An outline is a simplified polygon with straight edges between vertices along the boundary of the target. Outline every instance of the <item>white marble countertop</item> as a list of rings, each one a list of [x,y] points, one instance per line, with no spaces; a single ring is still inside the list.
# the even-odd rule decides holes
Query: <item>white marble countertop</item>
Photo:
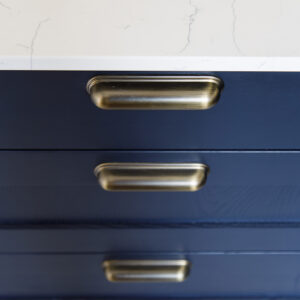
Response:
[[[0,70],[126,70],[203,71],[300,71],[300,0],[295,0],[0,0]]]

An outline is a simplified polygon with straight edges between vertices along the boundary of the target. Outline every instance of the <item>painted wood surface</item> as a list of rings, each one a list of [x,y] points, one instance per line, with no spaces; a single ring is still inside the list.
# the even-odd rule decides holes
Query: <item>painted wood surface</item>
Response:
[[[300,152],[296,151],[287,152],[267,151],[263,152],[209,151],[0,151],[0,208],[0,220],[2,224],[21,224],[78,223],[86,224],[121,223],[193,224],[218,223],[279,223],[298,224],[300,220],[300,193],[299,176]],[[210,169],[206,185],[197,192],[106,192],[99,185],[93,171],[96,166],[104,162],[198,162],[207,164]]]
[[[127,149],[206,150],[250,150],[282,149],[293,150],[300,149],[300,140],[298,132],[300,125],[300,94],[299,87],[300,73],[294,72],[219,72],[196,72],[192,74],[215,74],[224,80],[225,86],[219,103],[209,110],[197,111],[105,111],[97,108],[91,101],[85,89],[86,82],[92,77],[104,73],[98,72],[40,72],[0,71],[0,149],[113,149],[122,150]]]
[[[146,297],[163,298],[174,297],[178,298],[227,297],[293,297],[300,296],[299,271],[300,253],[291,255],[282,254],[276,255],[254,255],[250,254],[234,255],[203,254],[191,255],[154,255],[146,257],[152,259],[161,258],[170,259],[187,258],[191,263],[191,270],[188,279],[182,283],[150,283],[146,284],[140,283],[110,283],[106,280],[100,264],[106,257],[100,254],[83,254],[79,255],[61,254],[50,254],[42,255],[38,254],[28,255],[0,255],[0,296],[6,299],[10,297],[78,297],[125,298],[134,297],[139,298]],[[132,258],[132,256],[124,255],[117,258]],[[134,258],[145,258],[146,256],[133,255]]]

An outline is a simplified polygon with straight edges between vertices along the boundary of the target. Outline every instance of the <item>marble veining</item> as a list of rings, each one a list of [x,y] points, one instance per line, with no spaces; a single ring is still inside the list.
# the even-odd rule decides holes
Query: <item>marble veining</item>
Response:
[[[30,69],[32,69],[33,65],[33,60],[34,50],[35,42],[37,38],[42,25],[46,22],[47,22],[51,19],[48,18],[46,19],[45,19],[39,22],[36,28],[32,39],[30,45],[29,50],[30,48]]]
[[[199,12],[199,9],[197,5],[193,4],[192,0],[189,0],[189,5],[190,5],[192,9],[192,13],[188,16],[188,29],[186,37],[186,41],[184,46],[180,51],[180,53],[184,52],[190,44],[191,43],[191,39],[192,27]]]
[[[233,14],[232,21],[232,39],[235,46],[239,54],[243,55],[243,53],[240,48],[238,44],[236,35],[237,19],[237,14],[235,6],[236,4],[236,0],[232,0],[231,8],[232,10],[232,16]]]
[[[10,10],[12,8],[4,3],[0,2],[0,6],[3,8]]]
[[[47,70],[93,70],[102,69],[115,70],[174,70],[233,71],[237,70],[266,71],[300,71],[300,41],[298,37],[300,0],[142,0],[2,0],[0,4],[0,69]]]

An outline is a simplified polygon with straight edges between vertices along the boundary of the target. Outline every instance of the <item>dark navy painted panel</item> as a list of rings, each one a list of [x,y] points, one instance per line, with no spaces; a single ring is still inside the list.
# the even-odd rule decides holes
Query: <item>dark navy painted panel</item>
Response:
[[[129,256],[121,255],[112,258],[188,258],[192,264],[190,275],[184,283],[109,283],[105,278],[100,263],[106,258],[112,256],[104,256],[100,254],[88,255],[0,255],[0,297],[38,297],[45,296],[60,297],[64,296],[75,297],[129,297],[177,297],[240,297],[263,296],[273,297],[288,296],[300,296],[299,274],[300,254],[289,255],[285,254],[269,255],[257,254],[225,255],[213,254],[139,256],[138,254]]]
[[[300,167],[300,152],[196,152],[192,151],[174,152],[164,151],[158,152],[116,151],[0,151],[0,223],[14,223],[23,222],[36,223],[51,222],[60,223],[79,222],[83,223],[128,222],[188,223],[227,222],[286,222],[291,223],[300,221]],[[211,167],[207,182],[204,188],[196,192],[105,192],[98,184],[93,172],[94,167],[101,162],[136,162],[202,162]]]
[[[93,76],[101,74],[101,72],[44,72],[0,71],[0,149],[31,149],[35,148],[52,149],[216,149],[300,149],[299,131],[300,127],[300,91],[298,87],[300,80],[300,73],[296,72],[245,72],[197,73],[193,74],[215,74],[224,80],[225,86],[219,102],[215,107],[206,111],[103,111],[93,105],[85,89],[86,81]]]
[[[124,225],[120,226],[83,226],[50,225],[46,226],[32,226],[0,227],[0,254],[23,254],[33,253],[37,254],[62,253],[77,254],[82,253],[89,254],[98,253],[114,255],[137,252],[145,254],[179,253],[184,254],[207,253],[239,255],[244,253],[261,254],[291,254],[300,252],[300,227],[282,227],[278,226],[270,227],[255,226],[237,227],[228,227],[221,225],[215,227],[195,226],[180,226],[174,227],[166,225],[154,227],[138,225],[131,227]]]

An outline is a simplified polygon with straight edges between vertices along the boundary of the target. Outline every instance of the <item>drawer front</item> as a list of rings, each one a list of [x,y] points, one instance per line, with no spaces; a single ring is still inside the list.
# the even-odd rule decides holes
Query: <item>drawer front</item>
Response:
[[[21,255],[0,255],[0,278],[0,297],[101,297],[105,298],[112,297],[178,297],[182,298],[195,297],[265,297],[274,295],[278,296],[300,296],[300,288],[298,279],[300,258],[299,254],[281,254],[265,255],[261,254],[255,255],[248,254],[232,255],[211,253],[188,255],[170,255],[166,254],[142,256],[136,253],[129,255],[112,256],[101,254],[87,254],[73,255],[59,254],[53,255],[49,254],[41,255],[37,254]],[[101,266],[104,260],[111,259],[187,259],[190,263],[190,272],[186,280],[182,282],[158,283],[117,283],[107,281]]]
[[[300,152],[239,152],[225,151],[221,152],[205,151],[103,151],[0,151],[0,158],[0,217],[1,223],[91,223],[98,224],[115,222],[128,223],[229,223],[250,222],[271,223],[276,222],[287,223],[300,222],[300,187],[299,183],[300,171]],[[129,191],[123,192],[105,191],[99,184],[93,170],[99,164],[113,162],[124,163],[187,163],[204,164],[210,168],[203,188],[193,192],[159,192]]]
[[[273,224],[269,226],[256,224],[245,226],[240,225],[230,226],[219,224],[201,226],[197,225],[183,226],[173,226],[169,225],[159,226],[138,224],[134,226],[111,224],[99,226],[95,225],[91,226],[84,225],[49,224],[29,226],[21,225],[0,226],[0,254],[14,254],[18,255],[34,253],[45,254],[53,253],[60,254],[104,253],[117,256],[121,253],[142,253],[147,254],[176,253],[187,254],[212,252],[213,253],[239,254],[241,253],[264,254],[277,253],[287,253],[300,252],[300,242],[299,238],[300,230],[299,226],[285,226]]]
[[[103,110],[94,105],[86,90],[86,82],[94,76],[104,74],[100,72],[40,72],[0,71],[0,148],[5,149],[167,149],[292,149],[300,149],[300,141],[297,128],[300,128],[300,92],[298,88],[300,73],[252,72],[238,72],[204,73],[208,75],[214,75],[224,80],[224,87],[219,101],[211,109],[190,111],[178,110],[173,111],[163,110]]]

